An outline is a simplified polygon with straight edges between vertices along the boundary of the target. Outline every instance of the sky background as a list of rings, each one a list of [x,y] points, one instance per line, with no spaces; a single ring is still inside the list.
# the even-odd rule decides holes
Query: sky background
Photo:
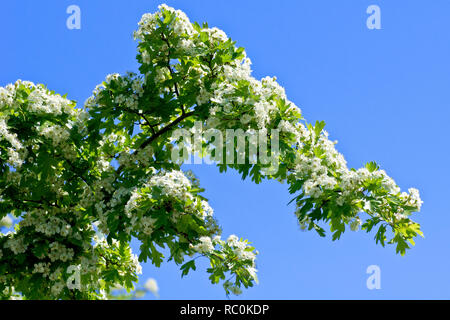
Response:
[[[335,243],[330,236],[321,239],[315,232],[300,232],[292,207],[286,204],[291,200],[285,184],[267,182],[257,185],[244,181],[235,173],[220,174],[215,166],[203,164],[190,167],[199,177],[226,237],[233,234],[249,239],[260,252],[257,261],[260,283],[234,299],[450,299],[449,155],[448,126],[450,115],[450,26],[448,20],[450,0],[406,0],[388,1],[374,0],[210,1],[191,0],[187,1],[165,1],[169,5],[184,11],[192,21],[204,22],[222,29],[239,45],[246,48],[255,77],[277,76],[279,83],[285,87],[288,98],[301,108],[307,121],[324,120],[331,139],[339,141],[337,148],[347,159],[349,166],[357,168],[372,160],[378,162],[403,190],[413,186],[420,190],[424,205],[416,217],[426,235],[403,257],[395,254],[395,247],[375,245],[374,233],[348,231]],[[0,86],[22,79],[45,84],[50,88],[82,104],[108,73],[137,71],[136,48],[132,35],[143,13],[157,11],[158,1],[55,0],[51,1],[2,1],[0,5]],[[160,288],[160,299],[226,299],[222,286],[209,284],[206,262],[199,263],[197,271],[182,279],[178,266],[171,262],[157,268],[145,263],[141,282],[150,277],[155,278]],[[68,30],[66,8],[73,3],[81,8],[81,30]],[[381,30],[368,30],[366,8],[374,3],[381,8]],[[377,264],[381,270],[381,290],[368,290],[366,268]]]

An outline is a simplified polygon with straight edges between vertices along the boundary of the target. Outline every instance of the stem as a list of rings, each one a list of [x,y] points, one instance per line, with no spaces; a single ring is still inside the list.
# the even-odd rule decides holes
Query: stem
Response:
[[[196,112],[192,111],[187,113],[183,113],[180,117],[176,119],[160,130],[153,135],[147,140],[142,143],[139,147],[140,148],[133,153],[133,154],[137,154],[138,152],[146,147],[163,134],[169,131],[173,127]],[[124,168],[122,165],[118,167],[117,173],[120,174]]]

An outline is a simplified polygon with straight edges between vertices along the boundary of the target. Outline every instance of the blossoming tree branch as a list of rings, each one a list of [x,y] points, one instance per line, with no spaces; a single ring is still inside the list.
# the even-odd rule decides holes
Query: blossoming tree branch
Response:
[[[258,184],[263,178],[288,183],[296,208],[295,213],[302,228],[313,229],[325,237],[324,225],[328,224],[334,240],[339,239],[347,227],[374,232],[376,243],[395,245],[397,252],[403,255],[421,232],[419,225],[410,219],[411,214],[420,210],[422,202],[415,188],[402,193],[395,182],[372,161],[359,169],[350,169],[324,129],[324,122],[306,123],[300,109],[287,99],[284,89],[272,78],[254,79],[251,74],[250,61],[243,48],[237,48],[222,30],[190,22],[183,12],[161,4],[157,13],[143,15],[134,36],[138,43],[139,73],[111,74],[98,86],[82,108],[76,107],[75,103],[43,86],[20,80],[0,89],[0,217],[3,225],[15,222],[14,231],[0,234],[0,298],[53,299],[102,299],[118,286],[132,291],[141,271],[140,262],[149,261],[158,267],[166,258],[180,265],[183,276],[196,269],[196,258],[209,259],[211,283],[221,283],[227,293],[240,293],[243,288],[252,287],[257,281],[255,257],[258,253],[248,241],[233,235],[224,238],[196,177],[190,172],[182,172],[180,163],[172,160],[173,151],[180,141],[172,133],[182,129],[192,132],[195,123],[224,134],[231,129],[251,134],[257,131],[266,135],[268,143],[267,152],[277,159],[275,171],[272,162],[250,161],[248,155],[244,163],[221,161],[217,163],[221,173],[231,168]],[[75,289],[68,286],[76,267],[81,285]],[[141,243],[138,255],[131,253],[130,242],[133,237]],[[200,146],[202,151],[209,150],[211,142],[203,139]],[[272,138],[274,130],[278,130],[277,151]],[[171,255],[164,258],[161,248],[167,248]]]

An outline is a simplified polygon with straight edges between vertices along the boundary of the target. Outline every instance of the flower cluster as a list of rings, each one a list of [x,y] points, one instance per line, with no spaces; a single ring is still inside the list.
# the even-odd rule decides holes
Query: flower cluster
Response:
[[[18,218],[14,231],[0,234],[0,298],[18,298],[17,291],[29,299],[68,298],[100,298],[99,291],[114,283],[130,283],[135,280],[140,267],[137,258],[117,246],[105,245],[93,247],[92,242],[94,231],[93,226],[97,218],[86,213],[91,212],[100,193],[95,194],[92,187],[99,185],[103,187],[108,186],[102,181],[89,185],[89,171],[94,175],[100,174],[101,170],[89,166],[87,148],[83,141],[87,132],[88,113],[75,107],[74,102],[51,92],[43,86],[19,80],[15,83],[0,89],[0,149],[8,151],[0,153],[0,189],[1,195],[0,202],[3,214],[11,214]],[[71,274],[67,270],[74,265],[81,265],[80,276],[87,289],[77,291],[69,290],[66,283]],[[110,251],[124,264],[115,264],[123,275],[117,279],[105,278],[105,270],[111,270],[113,265],[108,257],[104,262],[100,258]],[[9,215],[1,217],[1,226],[11,227],[12,221]],[[29,285],[31,277],[34,285]]]
[[[279,158],[281,170],[274,174],[263,170],[264,166],[258,163],[250,173],[255,181],[260,181],[261,176],[289,181],[291,193],[300,192],[296,197],[298,209],[296,213],[301,224],[307,222],[310,229],[314,228],[323,236],[323,230],[317,223],[322,220],[330,223],[334,239],[339,238],[345,228],[345,224],[360,220],[363,211],[369,216],[362,228],[371,230],[374,224],[381,224],[379,238],[385,240],[385,226],[390,226],[394,235],[390,242],[397,244],[397,251],[403,254],[408,242],[421,232],[416,223],[409,219],[411,212],[420,210],[421,202],[418,192],[400,193],[400,189],[390,177],[373,162],[360,169],[349,169],[344,158],[335,148],[336,142],[329,140],[323,121],[312,125],[303,120],[301,111],[294,103],[288,100],[285,91],[277,82],[275,77],[266,77],[258,81],[251,74],[251,62],[242,48],[235,47],[233,42],[221,30],[194,23],[192,27],[174,28],[179,23],[187,24],[188,20],[178,11],[162,5],[159,12],[140,21],[137,33],[140,51],[145,53],[146,59],[141,59],[141,72],[151,77],[157,67],[169,72],[161,85],[164,91],[173,92],[179,100],[185,102],[183,110],[197,110],[197,119],[205,119],[205,128],[213,128],[224,133],[228,129],[260,130],[279,129],[282,149]],[[183,52],[179,46],[187,41],[197,49]],[[238,165],[229,165],[247,176],[248,172]],[[184,99],[190,92],[196,92],[195,100]],[[399,217],[403,218],[404,226],[397,223]]]
[[[194,252],[199,253],[209,258],[212,267],[207,271],[211,273],[210,279],[213,283],[217,283],[220,279],[224,280],[227,273],[231,273],[231,278],[223,282],[223,287],[227,293],[239,294],[242,292],[240,288],[242,283],[246,288],[253,286],[253,283],[258,283],[257,271],[255,262],[258,251],[246,240],[239,239],[236,235],[230,235],[226,241],[222,240],[220,236],[208,237],[201,237],[198,243],[190,246]],[[184,265],[185,275],[189,270],[189,268],[196,268],[193,260]],[[234,278],[234,282],[229,280]]]

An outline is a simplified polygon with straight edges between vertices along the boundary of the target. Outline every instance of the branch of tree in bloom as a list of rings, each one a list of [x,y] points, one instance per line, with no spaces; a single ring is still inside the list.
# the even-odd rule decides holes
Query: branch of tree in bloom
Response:
[[[0,298],[53,299],[107,299],[116,287],[134,291],[141,269],[140,262],[150,261],[157,266],[165,260],[160,248],[167,248],[170,253],[169,259],[180,265],[183,276],[196,269],[197,257],[209,259],[211,267],[207,269],[212,283],[222,283],[226,293],[237,294],[256,283],[256,251],[248,241],[232,235],[224,240],[197,179],[191,172],[183,172],[180,164],[172,160],[172,151],[180,141],[172,137],[174,130],[196,131],[195,122],[225,134],[227,130],[240,130],[250,135],[258,131],[271,138],[273,130],[279,130],[279,149],[269,151],[276,160],[276,171],[272,163],[253,162],[247,157],[245,163],[218,161],[221,173],[231,167],[258,184],[263,178],[288,182],[296,207],[295,213],[302,228],[312,229],[325,236],[324,224],[329,224],[333,240],[339,239],[348,225],[353,231],[360,227],[368,232],[376,229],[375,240],[383,245],[395,243],[397,252],[403,254],[421,233],[419,225],[410,219],[411,214],[420,210],[422,202],[416,189],[402,192],[393,180],[372,161],[360,169],[350,169],[324,129],[324,122],[309,124],[302,117],[300,109],[287,99],[284,89],[272,78],[255,79],[251,75],[251,63],[243,48],[237,48],[222,30],[190,22],[183,12],[161,4],[157,13],[143,15],[134,36],[138,43],[139,73],[111,74],[98,86],[82,108],[76,108],[75,102],[48,90],[45,86],[20,80],[0,89],[0,227],[10,226],[10,215],[18,218],[14,230],[0,234]],[[67,285],[73,278],[72,266],[76,266],[81,285],[75,289]],[[140,241],[140,251],[137,256],[131,252],[130,242],[133,237]],[[210,142],[201,140],[202,151],[210,148]]]

